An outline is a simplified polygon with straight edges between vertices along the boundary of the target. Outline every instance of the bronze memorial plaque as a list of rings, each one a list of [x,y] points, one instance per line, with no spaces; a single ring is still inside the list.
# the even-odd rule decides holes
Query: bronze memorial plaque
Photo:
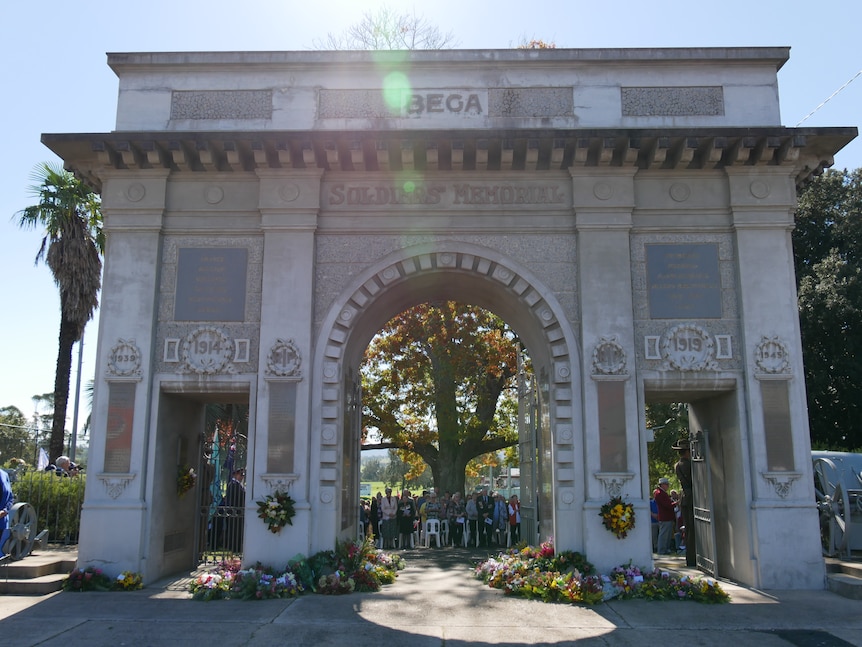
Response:
[[[270,382],[269,387],[270,392],[269,411],[269,436],[267,458],[267,471],[273,473],[292,473],[294,466],[294,443],[296,408],[297,386],[295,382]]]
[[[794,469],[793,442],[791,427],[790,405],[787,380],[765,380],[760,382],[763,407],[764,434],[766,443],[767,462],[769,471],[790,471]]]
[[[117,382],[109,384],[108,409],[104,465],[104,472],[124,474],[129,472],[131,468],[131,450],[136,384],[132,382]]]
[[[689,244],[647,244],[645,248],[648,297],[650,318],[661,319],[722,318],[721,294],[721,281],[719,271],[718,245],[714,243],[693,243]]]
[[[248,250],[244,248],[180,248],[178,252],[177,279],[175,302],[175,321],[244,321],[245,315],[246,285]]]
[[[627,462],[625,406],[624,383],[620,381],[597,382],[599,414],[600,468],[604,472],[618,472],[625,471]]]

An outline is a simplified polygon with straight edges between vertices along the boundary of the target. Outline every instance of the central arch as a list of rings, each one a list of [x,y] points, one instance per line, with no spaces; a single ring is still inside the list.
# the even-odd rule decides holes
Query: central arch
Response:
[[[528,270],[497,251],[476,245],[451,240],[404,248],[371,265],[356,276],[331,305],[321,326],[314,361],[312,393],[312,437],[320,440],[312,445],[310,474],[320,474],[310,489],[312,516],[312,540],[318,549],[329,547],[336,537],[355,536],[355,510],[344,514],[343,506],[354,503],[342,493],[350,492],[347,469],[357,456],[345,462],[344,436],[349,428],[345,403],[364,352],[371,339],[388,320],[412,305],[432,300],[460,300],[486,308],[504,319],[519,335],[532,358],[537,375],[546,375],[547,422],[542,423],[548,434],[543,448],[550,489],[546,503],[552,515],[552,527],[543,526],[542,536],[553,536],[560,547],[580,549],[582,541],[579,504],[584,499],[583,480],[576,466],[583,465],[581,434],[581,412],[573,395],[580,392],[580,364],[575,335],[553,293]]]

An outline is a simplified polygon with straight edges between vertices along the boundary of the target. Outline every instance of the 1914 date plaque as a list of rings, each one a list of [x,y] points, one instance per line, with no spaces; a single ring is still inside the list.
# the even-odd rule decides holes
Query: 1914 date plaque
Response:
[[[721,298],[721,283],[719,271],[718,245],[714,243],[697,243],[693,244],[647,244],[645,248],[648,297],[650,318],[661,319],[722,318]]]
[[[246,283],[248,256],[248,250],[244,248],[180,248],[178,252],[177,281],[174,319],[178,321],[243,321],[245,317]]]

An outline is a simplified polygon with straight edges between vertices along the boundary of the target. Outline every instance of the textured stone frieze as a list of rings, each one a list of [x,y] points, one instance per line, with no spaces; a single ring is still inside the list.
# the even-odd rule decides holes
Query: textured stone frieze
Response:
[[[724,116],[723,88],[719,86],[708,87],[621,87],[622,115],[635,117],[648,116]]]
[[[573,90],[570,86],[559,88],[497,88],[488,90],[488,114],[492,117],[525,118],[537,118],[571,116],[573,112]]]
[[[320,90],[318,101],[318,118],[322,119],[345,118],[386,118],[400,115],[400,106],[389,108],[380,89],[374,90]]]
[[[218,90],[216,91],[173,91],[171,101],[171,120],[193,119],[198,120],[243,119],[272,119],[272,90]]]

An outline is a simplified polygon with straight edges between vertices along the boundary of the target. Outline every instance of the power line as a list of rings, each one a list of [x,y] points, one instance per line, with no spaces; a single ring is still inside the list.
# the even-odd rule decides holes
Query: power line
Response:
[[[795,125],[798,127],[827,103],[844,89],[858,77],[862,74],[862,68],[858,72],[827,98],[822,102],[813,110]]]

